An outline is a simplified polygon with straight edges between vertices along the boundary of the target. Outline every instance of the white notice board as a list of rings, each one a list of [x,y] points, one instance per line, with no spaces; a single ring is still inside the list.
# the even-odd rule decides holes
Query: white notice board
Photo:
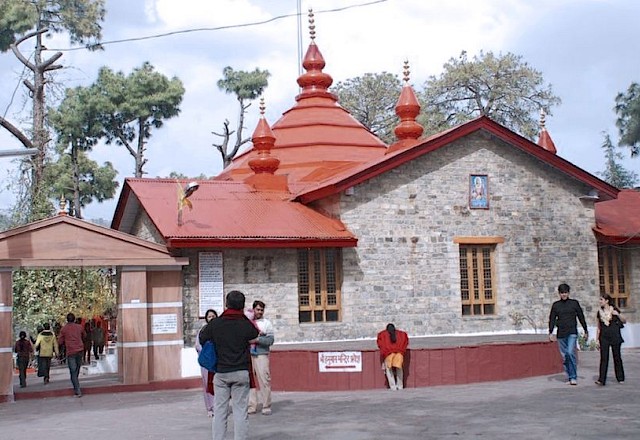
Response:
[[[199,317],[204,317],[207,309],[214,309],[220,315],[223,311],[224,298],[223,287],[223,263],[222,252],[199,252]]]
[[[151,314],[151,334],[176,334],[178,331],[178,320],[176,314]]]

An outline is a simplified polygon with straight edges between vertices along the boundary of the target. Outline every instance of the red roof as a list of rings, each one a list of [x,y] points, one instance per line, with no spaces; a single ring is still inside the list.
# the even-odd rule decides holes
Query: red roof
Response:
[[[543,162],[596,189],[604,200],[616,197],[618,189],[547,150],[497,123],[486,116],[482,116],[436,135],[420,141],[403,142],[396,144],[384,155],[356,168],[350,169],[320,183],[314,187],[305,189],[297,193],[297,199],[304,203],[308,203],[338,192],[365,181],[423,155],[428,154],[476,131],[483,130],[487,131],[514,147],[519,149],[539,159]]]
[[[420,108],[411,89],[404,87],[396,109],[403,122],[399,126],[401,139],[389,148],[338,104],[337,99],[328,89],[332,82],[331,76],[323,72],[324,60],[316,44],[311,42],[303,64],[306,72],[297,79],[302,90],[296,98],[296,104],[270,128],[264,119],[254,135],[254,148],[236,158],[231,165],[213,180],[199,181],[200,187],[189,199],[193,204],[193,210],[183,210],[182,224],[178,224],[178,184],[184,187],[187,182],[164,179],[126,179],[112,224],[115,229],[131,233],[142,209],[146,212],[168,247],[332,247],[356,246],[357,238],[340,222],[310,208],[307,204],[334,194],[386,172],[480,130],[488,132],[512,147],[520,150],[597,191],[602,202],[596,204],[597,226],[595,230],[599,237],[617,240],[621,237],[634,237],[639,229],[638,205],[627,201],[627,195],[619,201],[606,201],[617,197],[618,189],[556,155],[550,136],[546,135],[541,147],[486,117],[481,117],[425,139],[416,139],[420,128],[415,122],[416,110]]]
[[[614,244],[620,244],[631,243],[636,244],[640,243],[640,192],[632,189],[624,189],[620,191],[617,199],[608,201],[599,202],[595,204],[595,209],[596,225],[594,229],[599,241]]]
[[[336,96],[327,90],[332,82],[331,77],[322,71],[325,64],[321,54],[315,43],[311,43],[307,52],[304,63],[306,72],[297,79],[302,91],[296,98],[297,103],[282,116],[271,128],[276,140],[270,154],[281,161],[275,175],[287,175],[289,182],[307,182],[311,184],[327,178],[338,170],[353,168],[383,154],[386,150],[386,145],[338,104]],[[242,180],[253,173],[247,162],[258,155],[258,151],[254,147],[235,159],[215,180]]]
[[[251,186],[240,182],[198,181],[199,189],[189,198],[194,209],[183,208],[182,225],[178,225],[178,189],[185,186],[188,181],[178,181],[170,179],[126,179],[113,222],[113,228],[130,232],[134,226],[140,207],[145,211],[170,248],[185,247],[299,247],[330,246],[337,247],[356,246],[357,238],[348,231],[340,221],[325,216],[302,204],[291,201],[291,193],[278,191],[257,191]]]

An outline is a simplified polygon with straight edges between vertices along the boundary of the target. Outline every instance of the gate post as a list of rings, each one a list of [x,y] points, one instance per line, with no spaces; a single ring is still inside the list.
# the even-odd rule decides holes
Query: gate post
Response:
[[[118,368],[119,376],[123,384],[144,384],[149,382],[149,357],[148,353],[149,337],[147,310],[147,278],[146,267],[132,266],[120,267],[119,273],[117,329],[118,335],[117,347],[119,348],[118,359]]]
[[[0,403],[14,401],[13,384],[13,330],[12,326],[13,310],[12,273],[12,268],[0,267]]]

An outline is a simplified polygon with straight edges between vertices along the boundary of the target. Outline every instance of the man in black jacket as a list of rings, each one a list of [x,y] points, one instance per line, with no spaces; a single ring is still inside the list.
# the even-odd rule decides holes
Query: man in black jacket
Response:
[[[577,385],[576,342],[577,344],[578,333],[576,319],[580,322],[584,330],[585,335],[585,339],[588,339],[588,329],[581,306],[577,300],[569,299],[570,286],[564,283],[559,285],[558,290],[560,300],[553,303],[549,318],[549,337],[552,342],[554,339],[553,330],[557,326],[557,339],[559,350],[562,356],[564,367],[571,385]]]
[[[234,440],[243,440],[247,438],[248,432],[248,403],[250,387],[250,379],[249,372],[251,368],[250,349],[250,344],[256,341],[259,334],[258,330],[244,314],[245,296],[242,292],[234,290],[229,293],[226,298],[226,309],[219,318],[211,320],[200,333],[200,342],[203,346],[207,340],[213,341],[217,354],[217,362],[216,373],[214,377],[214,403],[213,440],[221,440],[225,439],[230,399],[233,406],[234,428]]]

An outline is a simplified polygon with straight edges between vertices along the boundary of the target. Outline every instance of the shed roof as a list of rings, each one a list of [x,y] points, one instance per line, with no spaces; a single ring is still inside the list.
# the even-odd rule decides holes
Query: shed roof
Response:
[[[594,229],[599,242],[615,244],[636,244],[640,243],[640,192],[632,189],[624,189],[620,191],[617,199],[613,200],[599,202],[595,204],[595,209],[596,225]]]
[[[112,227],[131,232],[140,207],[146,212],[154,226],[163,237],[168,247],[299,247],[332,246],[336,247],[355,246],[358,240],[340,221],[324,215],[302,204],[292,201],[289,192],[256,190],[252,186],[241,182],[199,181],[199,188],[190,198],[194,209],[182,211],[182,224],[178,224],[178,188],[186,185],[187,181],[178,181],[171,179],[126,179]]]

